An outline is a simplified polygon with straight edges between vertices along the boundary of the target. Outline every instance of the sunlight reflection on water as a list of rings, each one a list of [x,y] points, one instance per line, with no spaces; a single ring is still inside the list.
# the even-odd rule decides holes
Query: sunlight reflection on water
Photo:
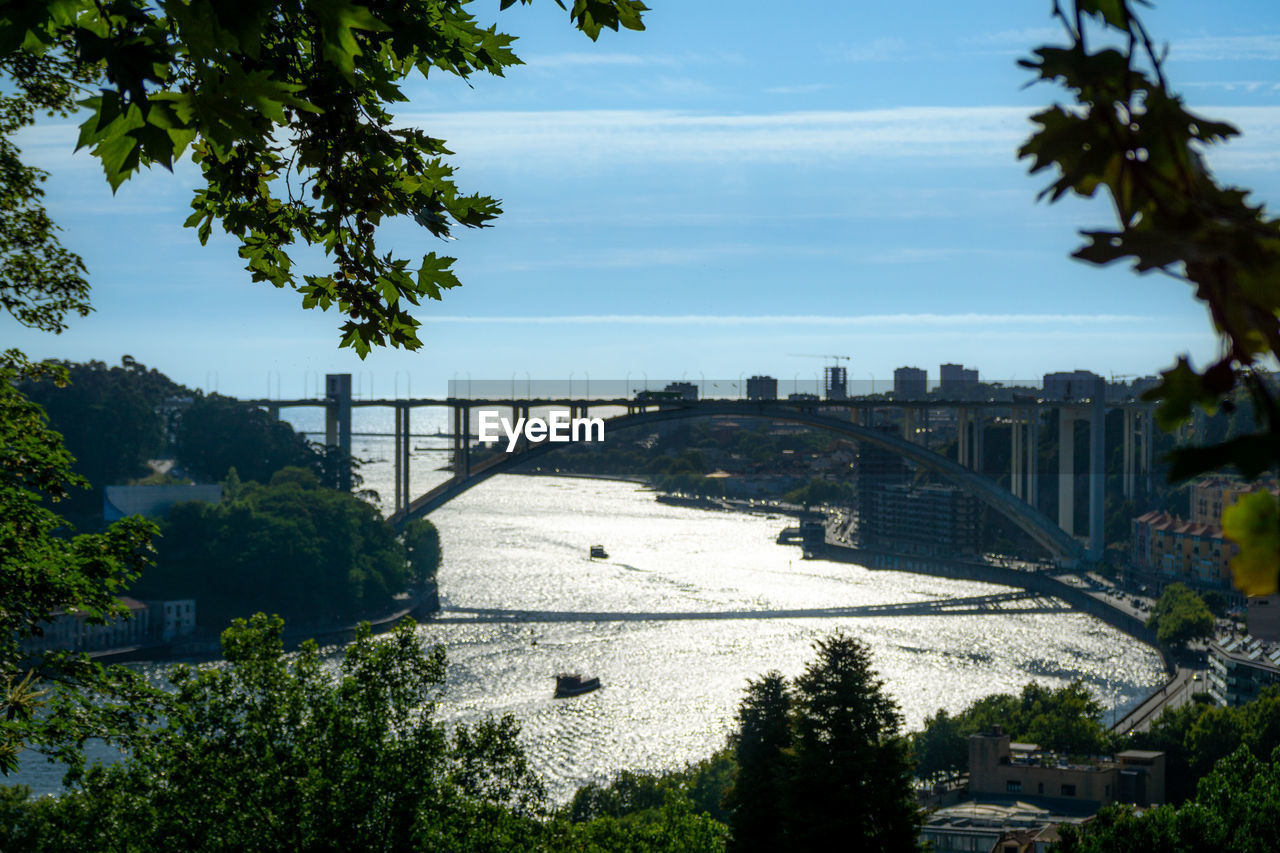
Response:
[[[544,776],[553,799],[563,802],[576,786],[625,768],[657,770],[700,759],[723,745],[747,680],[772,670],[796,676],[811,657],[813,641],[840,628],[868,642],[887,688],[900,704],[908,728],[943,706],[954,712],[984,694],[1018,691],[1029,679],[1056,686],[1080,676],[1108,708],[1121,716],[1164,678],[1156,652],[1094,619],[1074,613],[985,615],[651,620],[642,614],[821,609],[973,596],[1006,591],[1003,587],[800,559],[799,549],[773,541],[788,520],[663,506],[634,484],[558,477],[498,476],[465,494],[431,516],[440,530],[445,558],[439,576],[444,617],[472,621],[423,623],[422,640],[446,645],[450,667],[440,714],[447,721],[474,721],[488,714],[512,714],[520,721],[532,764]],[[600,676],[604,688],[581,697],[553,700],[554,675],[567,670]],[[530,623],[478,621],[475,608],[569,613],[565,620]],[[416,493],[445,477],[442,454],[425,452],[414,459],[413,484]],[[26,761],[19,781],[41,791],[57,790],[59,773],[39,759]],[[366,465],[366,485],[392,496],[390,463]],[[390,439],[357,439],[357,456],[390,459]],[[618,613],[617,621],[576,621],[572,613]],[[611,557],[591,561],[588,548],[603,542]],[[439,439],[416,439],[416,446],[443,445]],[[143,664],[158,677],[163,664]]]

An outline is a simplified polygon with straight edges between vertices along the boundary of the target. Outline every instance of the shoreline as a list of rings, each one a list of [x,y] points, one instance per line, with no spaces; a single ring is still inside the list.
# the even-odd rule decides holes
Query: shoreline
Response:
[[[374,636],[389,632],[406,617],[412,617],[419,623],[440,609],[437,583],[433,581],[392,611],[349,622],[328,626],[289,628],[287,622],[282,638],[286,652],[296,650],[306,641],[313,640],[321,647],[348,643],[354,640],[360,625],[367,622]],[[184,660],[211,660],[221,657],[222,650],[220,630],[217,637],[192,640],[181,638],[165,642],[149,643],[88,653],[91,659],[101,663],[148,662],[164,662]]]

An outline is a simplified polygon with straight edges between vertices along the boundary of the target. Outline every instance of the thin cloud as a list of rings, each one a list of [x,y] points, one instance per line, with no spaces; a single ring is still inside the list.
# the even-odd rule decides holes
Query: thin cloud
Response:
[[[908,44],[904,39],[896,37],[881,37],[865,43],[840,48],[837,55],[840,60],[853,63],[872,62],[898,61],[911,58],[911,53],[908,48]]]
[[[570,52],[566,53],[535,55],[522,57],[526,67],[536,69],[545,69],[590,66],[627,66],[660,65],[673,67],[683,64],[684,60],[678,57],[669,55],[648,55],[621,53],[606,53]]]
[[[1170,49],[1170,57],[1175,60],[1202,61],[1280,60],[1280,34],[1255,34],[1242,36],[1205,36],[1173,40]]]
[[[939,248],[895,248],[874,253],[868,256],[866,260],[873,263],[918,263],[980,257],[1006,257],[1020,253],[1016,250],[967,247],[956,247],[950,248],[943,247]]]
[[[1218,81],[1188,82],[1182,85],[1187,88],[1206,89],[1218,89],[1230,92],[1261,93],[1272,93],[1280,91],[1280,82],[1269,80],[1248,80],[1246,81]]]
[[[826,90],[831,88],[833,84],[825,83],[811,83],[807,84],[787,85],[774,86],[764,89],[765,94],[778,94],[785,95],[806,94]]]
[[[962,44],[978,46],[1015,46],[1029,49],[1034,46],[1061,39],[1065,33],[1061,27],[1044,26],[1002,30],[964,38]]]
[[[889,109],[852,111],[816,111],[763,114],[718,115],[666,110],[512,111],[403,114],[400,119],[448,139],[462,161],[523,170],[550,161],[561,174],[566,162],[577,168],[635,161],[651,163],[800,162],[856,161],[871,157],[911,158],[921,164],[955,165],[957,159],[1007,160],[1031,128],[1026,107],[905,107]],[[511,158],[509,144],[518,138],[521,157]]]
[[[539,269],[619,269],[664,266],[694,267],[736,258],[766,256],[827,256],[841,254],[847,251],[841,247],[786,246],[732,243],[734,244],[702,245],[690,247],[650,247],[631,249],[614,248],[579,252],[545,261],[522,261],[505,265],[503,269],[514,271],[529,271]]]
[[[451,316],[429,315],[432,322],[486,324],[585,325],[612,324],[687,326],[819,326],[883,328],[893,326],[906,328],[959,326],[966,327],[1007,326],[1021,327],[1051,325],[1087,326],[1100,323],[1114,325],[1164,323],[1160,318],[1144,315],[1106,314],[930,314],[834,315],[730,315],[708,314],[657,315],[649,314],[619,314],[524,316]]]
[[[1014,152],[1033,130],[1028,117],[1035,110],[1024,106],[910,107],[868,110],[801,111],[746,114],[716,114],[670,110],[499,111],[403,114],[400,122],[421,127],[449,141],[461,165],[520,170],[548,169],[559,175],[645,166],[681,164],[716,166],[788,162],[816,166],[907,160],[916,168],[1011,164]],[[1226,107],[1203,106],[1196,112],[1235,123],[1245,134],[1242,140],[1211,148],[1211,163],[1233,166],[1280,163],[1280,106]],[[519,139],[520,157],[511,157],[510,140]]]

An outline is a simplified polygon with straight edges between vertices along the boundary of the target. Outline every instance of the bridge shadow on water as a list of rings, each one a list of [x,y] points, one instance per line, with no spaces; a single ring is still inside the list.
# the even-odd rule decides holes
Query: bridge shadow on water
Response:
[[[546,611],[456,607],[446,609],[424,621],[439,624],[523,623],[596,623],[627,621],[668,621],[827,618],[857,618],[905,616],[1005,615],[1073,612],[1071,607],[1058,599],[1027,591],[925,601],[842,607],[768,610],[639,612]]]

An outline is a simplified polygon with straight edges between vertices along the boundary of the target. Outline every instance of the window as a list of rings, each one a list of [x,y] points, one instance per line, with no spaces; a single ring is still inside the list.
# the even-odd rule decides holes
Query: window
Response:
[[[1042,782],[1038,783],[1038,788],[1037,793],[1042,794],[1044,793],[1044,784],[1045,783]]]
[[[1019,793],[1022,789],[1022,784],[1020,780],[1008,780],[1006,784],[1006,791],[1010,793]]]
[[[1061,795],[1074,797],[1076,794],[1076,786],[1073,784],[1062,784],[1061,789]]]

